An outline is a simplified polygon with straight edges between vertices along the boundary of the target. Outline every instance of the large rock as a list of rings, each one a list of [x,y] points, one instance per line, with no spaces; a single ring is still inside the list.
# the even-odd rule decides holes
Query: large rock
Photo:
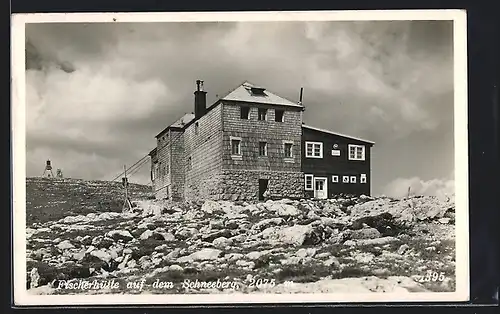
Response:
[[[351,234],[351,238],[354,239],[375,239],[381,237],[381,234],[377,229],[369,227],[364,229],[354,230]]]
[[[217,249],[207,248],[205,248],[201,250],[191,254],[177,259],[178,264],[179,263],[189,263],[194,261],[215,260],[221,255],[222,251]]]
[[[225,248],[231,245],[232,244],[232,240],[225,237],[221,237],[217,238],[212,242],[215,247],[220,248]]]
[[[282,228],[280,229],[276,227],[271,227],[263,231],[262,234],[264,238],[269,238],[270,241],[275,241],[284,244],[298,246],[305,244],[311,244],[319,242],[318,236],[315,232],[315,228],[310,224],[308,225],[296,225],[289,227]]]
[[[40,278],[41,278],[37,268],[33,268],[30,272],[30,288],[32,289],[38,287],[39,285]]]
[[[269,211],[277,212],[276,213],[277,215],[283,217],[293,216],[297,216],[301,213],[295,206],[287,204],[280,202],[271,202],[268,206]]]
[[[143,217],[152,215],[155,216],[160,216],[163,212],[163,206],[155,204],[150,201],[136,201],[135,203],[140,210],[142,210],[142,215]]]
[[[99,249],[101,250],[94,250],[89,254],[91,255],[98,258],[100,260],[109,264],[112,258],[112,255],[107,251],[103,249]]]
[[[208,200],[204,202],[200,210],[208,214],[213,214],[213,213],[222,211],[221,206],[217,202],[210,200]]]
[[[130,232],[125,230],[115,230],[108,232],[107,235],[110,239],[111,238],[116,241],[118,240],[129,241],[133,239],[134,238]]]
[[[59,249],[64,250],[70,249],[74,248],[74,245],[68,240],[63,240],[65,241],[61,241],[57,246]]]
[[[273,226],[280,225],[285,223],[285,221],[284,219],[279,217],[274,217],[276,218],[272,218],[264,219],[254,224],[251,228],[251,229],[260,231],[271,226]]]

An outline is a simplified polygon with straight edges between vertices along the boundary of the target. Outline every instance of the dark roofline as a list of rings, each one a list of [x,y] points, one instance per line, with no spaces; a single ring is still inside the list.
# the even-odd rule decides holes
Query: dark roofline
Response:
[[[165,132],[169,130],[178,131],[183,131],[183,128],[172,126],[168,126],[155,136],[155,138],[157,138],[164,134]]]
[[[306,128],[312,130],[320,132],[334,135],[338,136],[355,140],[362,142],[363,142],[372,146],[376,143],[375,142],[359,138],[335,132],[328,130],[322,129],[307,125],[303,124],[302,127],[302,128]]]
[[[217,101],[208,107],[206,109],[204,113],[200,117],[196,118],[196,117],[184,125],[183,129],[181,130],[184,130],[189,126],[197,121],[201,118],[205,116],[206,114],[207,113],[219,105],[222,101],[222,99],[218,99]]]
[[[150,156],[154,156],[152,155],[156,154],[157,150],[156,146],[155,148],[151,150],[148,154]]]

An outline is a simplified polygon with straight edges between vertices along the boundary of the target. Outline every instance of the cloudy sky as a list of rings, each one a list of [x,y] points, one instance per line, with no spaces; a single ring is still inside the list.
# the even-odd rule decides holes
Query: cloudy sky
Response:
[[[112,179],[120,173],[124,164],[131,165],[155,146],[154,136],[184,113],[193,111],[193,94],[196,79],[204,79],[209,104],[246,80],[261,85],[288,99],[298,100],[300,87],[304,87],[305,123],[315,126],[375,141],[372,160],[373,176],[373,193],[400,196],[407,192],[409,185],[418,194],[439,194],[452,191],[454,183],[453,105],[453,52],[452,21],[378,21],[372,22],[241,22],[198,23],[32,24],[26,26],[27,134],[27,176],[41,176],[47,158],[68,177],[91,179]],[[130,181],[148,181],[149,171],[147,163]]]

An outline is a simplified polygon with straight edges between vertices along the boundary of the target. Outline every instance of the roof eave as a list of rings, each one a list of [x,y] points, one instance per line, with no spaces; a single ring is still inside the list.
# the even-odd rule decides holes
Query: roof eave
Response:
[[[326,133],[334,135],[351,139],[366,143],[367,144],[371,145],[369,146],[374,146],[375,144],[375,142],[364,139],[359,138],[340,133],[318,128],[311,126],[303,124],[302,127],[306,128],[320,132]]]
[[[221,99],[223,101],[235,103],[243,103],[248,104],[263,105],[274,106],[289,107],[304,110],[305,107],[301,105],[295,104],[280,104],[270,103],[254,102],[242,100],[230,99],[223,99],[225,98]]]

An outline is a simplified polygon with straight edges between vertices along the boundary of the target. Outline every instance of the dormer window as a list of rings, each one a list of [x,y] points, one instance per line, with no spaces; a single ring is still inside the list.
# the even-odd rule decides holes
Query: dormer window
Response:
[[[252,87],[251,86],[250,91],[253,96],[267,96],[265,92],[265,90],[264,88],[256,87]]]

